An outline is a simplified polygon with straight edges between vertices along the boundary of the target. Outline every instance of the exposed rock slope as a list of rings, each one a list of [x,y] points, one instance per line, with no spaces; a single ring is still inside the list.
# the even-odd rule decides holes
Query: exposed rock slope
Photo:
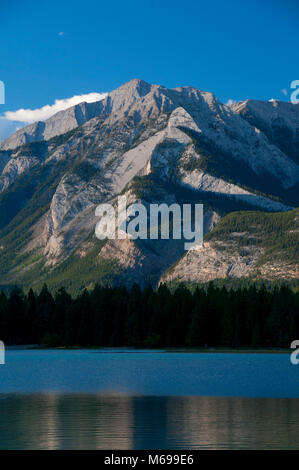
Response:
[[[283,152],[291,158],[297,163],[299,163],[299,104],[295,104],[273,100],[268,102],[264,101],[249,100],[233,104],[231,108],[248,122],[248,123],[257,128],[265,134],[271,143],[277,146]]]
[[[275,214],[266,214],[259,212],[236,213],[228,215],[220,221],[215,230],[209,234],[200,250],[187,252],[177,264],[170,268],[161,279],[166,282],[176,281],[203,282],[216,279],[248,277],[253,279],[260,278],[272,280],[283,279],[298,279],[299,275],[299,209],[290,212]]]

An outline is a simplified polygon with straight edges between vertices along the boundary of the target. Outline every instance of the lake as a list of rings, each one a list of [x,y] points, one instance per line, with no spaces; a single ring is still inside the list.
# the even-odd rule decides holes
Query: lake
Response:
[[[154,351],[121,350],[10,350],[6,352],[6,364],[0,366],[0,449],[247,449],[299,449],[299,366],[291,366],[289,354],[205,353],[189,353]]]

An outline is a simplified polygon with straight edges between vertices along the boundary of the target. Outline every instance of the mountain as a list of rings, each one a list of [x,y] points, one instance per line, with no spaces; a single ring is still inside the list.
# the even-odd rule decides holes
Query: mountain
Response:
[[[21,128],[1,143],[0,144],[0,150],[12,150],[29,143],[45,140],[49,140],[54,137],[61,135],[76,128],[99,114],[101,111],[101,101],[89,103],[83,102],[57,113],[53,116],[45,121],[39,121]]]
[[[290,214],[299,204],[299,169],[296,150],[297,141],[294,136],[291,148],[284,148],[282,139],[274,136],[273,123],[275,119],[266,106],[261,105],[259,122],[265,122],[263,129],[252,123],[244,109],[249,106],[247,102],[231,108],[221,103],[213,94],[190,87],[170,89],[135,79],[108,94],[105,99],[97,103],[79,105],[57,114],[43,124],[37,123],[19,131],[2,143],[0,153],[0,284],[14,284],[37,287],[46,281],[53,289],[63,285],[74,291],[102,282],[110,284],[123,283],[129,286],[136,282],[143,286],[149,283],[157,284],[173,264],[185,259],[184,240],[98,240],[94,234],[96,222],[95,209],[99,203],[109,202],[116,205],[117,195],[127,195],[128,203],[141,202],[148,207],[152,203],[204,203],[204,230],[208,237],[233,212],[260,211],[261,219],[276,212]],[[291,104],[289,110],[283,110],[284,126],[297,135],[298,107]]]
[[[267,101],[246,100],[248,101],[233,104],[232,109],[242,117],[250,124],[265,134],[270,142],[279,148],[283,152],[298,164],[299,162],[299,104],[295,104],[287,102],[282,102],[273,100]]]

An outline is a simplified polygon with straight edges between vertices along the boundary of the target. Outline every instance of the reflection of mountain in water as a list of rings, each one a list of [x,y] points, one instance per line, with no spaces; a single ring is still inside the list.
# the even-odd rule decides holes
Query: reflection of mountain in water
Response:
[[[125,396],[32,394],[34,395],[3,395],[0,399],[0,449],[7,449],[176,449],[209,448],[240,449],[299,448],[299,424],[292,418],[299,413],[299,399],[258,399],[236,398],[186,397],[131,397]]]

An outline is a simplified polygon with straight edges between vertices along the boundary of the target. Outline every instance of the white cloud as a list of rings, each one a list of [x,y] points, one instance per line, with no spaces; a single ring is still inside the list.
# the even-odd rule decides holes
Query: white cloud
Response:
[[[16,111],[7,111],[4,115],[7,120],[12,121],[19,121],[23,122],[32,123],[38,121],[44,121],[52,116],[58,112],[66,109],[82,102],[87,102],[89,103],[102,100],[107,96],[107,93],[89,93],[89,94],[74,96],[71,98],[59,100],[55,100],[55,103],[52,105],[46,105],[41,108],[35,109],[20,109]]]

